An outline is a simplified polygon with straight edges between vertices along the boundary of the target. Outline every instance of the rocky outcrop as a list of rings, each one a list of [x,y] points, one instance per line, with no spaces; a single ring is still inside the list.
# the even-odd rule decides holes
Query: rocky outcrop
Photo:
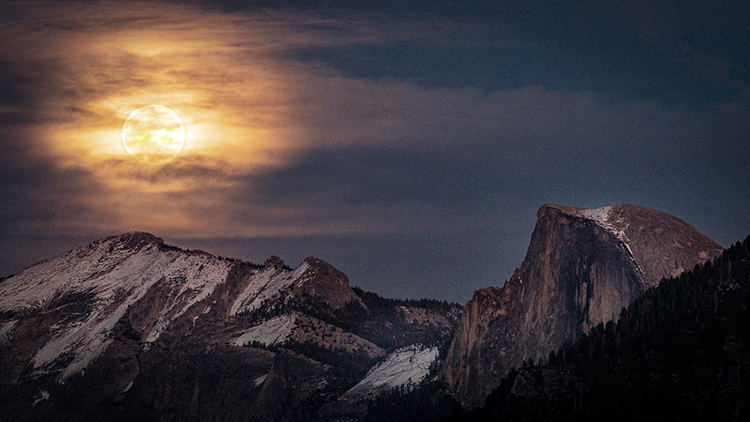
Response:
[[[452,342],[444,366],[443,376],[457,399],[467,407],[478,407],[511,367],[518,367],[527,359],[540,359],[565,342],[575,338],[595,325],[616,318],[622,309],[648,288],[657,284],[661,278],[675,275],[719,254],[724,249],[680,219],[652,209],[631,205],[620,205],[595,209],[585,209],[546,204],[538,212],[536,225],[525,260],[501,289],[491,287],[477,291],[465,307],[461,322]]]
[[[302,303],[319,311],[326,310],[335,311],[353,303],[361,307],[366,308],[361,299],[353,292],[348,283],[348,277],[343,273],[324,261],[313,257],[308,257],[304,261],[308,268],[291,287],[291,294],[296,298],[300,298]]]

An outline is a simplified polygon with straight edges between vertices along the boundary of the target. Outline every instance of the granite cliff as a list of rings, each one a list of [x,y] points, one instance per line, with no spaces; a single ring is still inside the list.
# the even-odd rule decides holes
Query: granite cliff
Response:
[[[547,204],[540,208],[526,257],[521,265],[501,288],[490,287],[476,291],[466,306],[444,363],[443,376],[454,396],[466,407],[478,407],[511,368],[521,366],[526,359],[537,360],[596,325],[616,318],[624,307],[650,287],[657,285],[662,278],[674,276],[721,253],[723,248],[678,218],[649,208],[631,205],[619,205],[594,209],[586,209]]]

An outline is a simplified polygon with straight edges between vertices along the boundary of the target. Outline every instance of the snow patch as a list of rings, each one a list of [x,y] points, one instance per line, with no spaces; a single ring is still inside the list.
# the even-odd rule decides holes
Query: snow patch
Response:
[[[256,388],[263,384],[267,378],[269,374],[266,374],[259,377],[254,380],[254,385]]]
[[[5,344],[6,340],[8,334],[14,327],[17,324],[18,320],[13,320],[5,322],[0,327],[0,344]]]
[[[343,399],[358,397],[363,397],[373,395],[406,385],[417,385],[428,375],[430,366],[438,358],[438,347],[425,347],[421,345],[413,345],[393,351],[384,361],[374,366],[360,382],[342,395]]]
[[[188,256],[180,256],[171,265],[170,277],[178,286],[173,291],[176,298],[184,297],[188,298],[181,305],[177,303],[170,307],[166,307],[160,315],[155,326],[146,338],[146,343],[151,343],[157,340],[161,333],[167,328],[170,323],[181,316],[192,306],[210,296],[218,285],[225,282],[231,264],[221,261],[217,262],[221,265],[207,265],[194,258],[205,258],[201,256]],[[216,259],[209,254],[208,258]],[[179,307],[175,313],[175,307]]]
[[[296,324],[297,316],[293,314],[285,314],[268,320],[245,331],[240,335],[230,340],[228,343],[237,346],[246,346],[256,341],[266,346],[280,345],[289,338]]]
[[[622,229],[618,229],[617,224],[622,225],[623,221],[622,220],[612,221],[610,218],[610,214],[612,210],[613,206],[606,206],[601,208],[577,210],[575,214],[579,216],[593,221],[598,225],[606,230],[622,243],[629,253],[630,259],[642,274],[644,272],[636,261],[632,250],[630,246],[630,241],[625,234],[625,229],[627,229],[627,225]]]
[[[612,209],[612,205],[599,208],[579,210],[578,215],[582,217],[593,221],[612,234],[619,240],[626,244],[628,240],[624,233],[624,230],[619,230],[611,220],[610,221],[609,215]],[[618,224],[621,221],[617,221]]]
[[[230,310],[230,316],[234,316],[240,313],[254,311],[260,308],[265,302],[274,298],[284,289],[293,284],[295,280],[299,279],[310,267],[307,262],[304,262],[292,272],[272,268],[264,269],[251,279],[247,286],[237,297]]]
[[[45,400],[48,400],[50,396],[48,392],[44,390],[39,390],[39,393],[35,396],[35,400],[33,401],[32,406],[36,406],[39,403]]]

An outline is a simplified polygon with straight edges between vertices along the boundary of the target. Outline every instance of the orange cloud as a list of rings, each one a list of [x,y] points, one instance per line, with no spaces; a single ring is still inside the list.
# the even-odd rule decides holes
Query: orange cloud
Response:
[[[293,165],[312,150],[373,146],[399,149],[450,150],[457,154],[474,154],[490,145],[528,139],[543,130],[548,138],[557,131],[595,131],[607,124],[605,116],[624,115],[620,111],[612,113],[591,94],[555,91],[533,87],[490,93],[478,89],[422,87],[402,81],[357,79],[342,74],[320,62],[295,60],[290,52],[298,50],[426,38],[440,32],[434,28],[362,18],[330,18],[274,12],[226,14],[194,7],[154,3],[122,3],[36,2],[9,6],[0,37],[10,41],[0,46],[0,55],[29,81],[27,94],[34,99],[33,110],[27,105],[11,106],[0,113],[34,117],[22,130],[30,144],[24,147],[60,171],[84,174],[89,192],[79,192],[55,201],[87,208],[86,218],[61,219],[56,230],[84,231],[86,226],[107,233],[141,229],[167,236],[265,236],[273,234],[331,234],[423,230],[450,216],[414,217],[420,214],[416,205],[351,206],[305,203],[274,204],[261,197],[254,176]],[[175,160],[163,166],[146,166],[130,158],[120,139],[124,121],[133,110],[148,104],[160,104],[176,112],[185,124],[185,146]],[[649,103],[637,107],[651,109],[652,115],[660,113]]]

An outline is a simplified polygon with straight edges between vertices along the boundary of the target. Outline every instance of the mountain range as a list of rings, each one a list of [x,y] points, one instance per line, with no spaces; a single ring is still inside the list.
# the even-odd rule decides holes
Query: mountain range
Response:
[[[135,232],[106,238],[34,265],[0,282],[0,402],[3,420],[174,420],[255,420],[260,421],[359,420],[367,416],[368,406],[384,393],[417,391],[428,383],[440,383],[442,394],[469,409],[479,407],[513,369],[538,360],[601,323],[617,319],[623,309],[666,277],[673,277],[723,253],[720,246],[678,218],[644,207],[625,204],[589,210],[550,204],[541,206],[526,258],[505,285],[478,290],[465,306],[433,300],[407,301],[387,298],[349,286],[347,276],[322,260],[310,256],[294,269],[275,256],[260,265],[177,248],[150,234]]]

